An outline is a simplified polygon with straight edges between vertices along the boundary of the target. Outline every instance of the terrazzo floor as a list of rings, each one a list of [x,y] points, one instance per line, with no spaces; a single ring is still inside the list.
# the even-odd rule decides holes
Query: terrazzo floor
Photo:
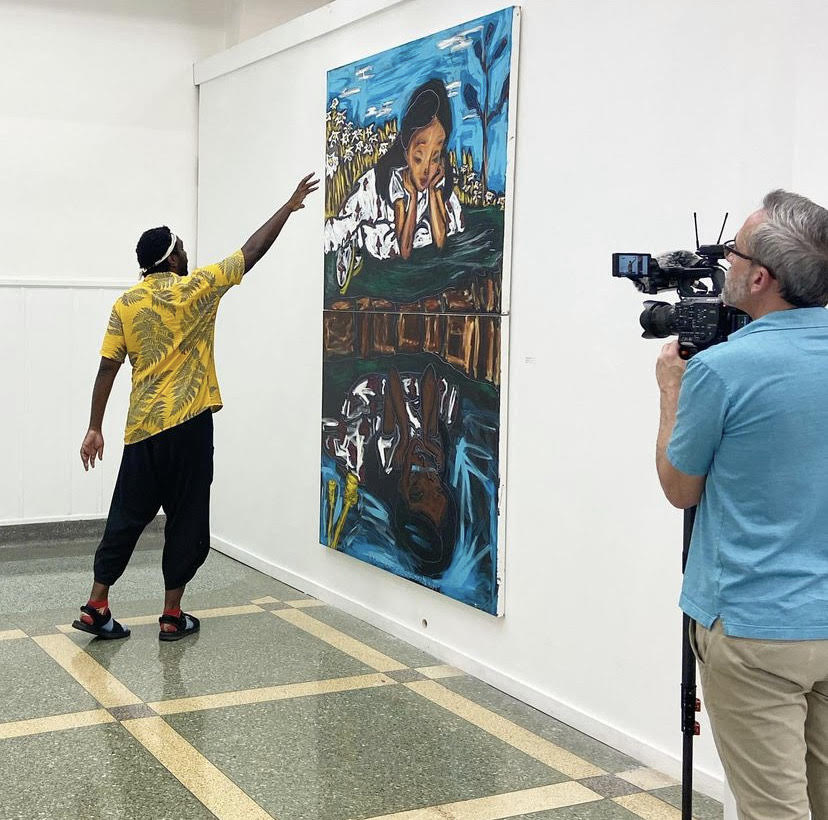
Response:
[[[161,535],[154,525],[143,537],[129,567],[110,597],[116,616],[133,630],[128,640],[101,641],[68,627],[88,592],[94,539],[70,537],[0,546],[0,818],[95,820],[99,818],[278,818],[282,820],[449,820],[634,818],[680,820],[680,787],[675,781],[365,623],[214,551],[185,596],[185,608],[202,618],[202,632],[178,643],[157,641]],[[704,820],[723,817],[721,804],[696,794],[695,817]]]

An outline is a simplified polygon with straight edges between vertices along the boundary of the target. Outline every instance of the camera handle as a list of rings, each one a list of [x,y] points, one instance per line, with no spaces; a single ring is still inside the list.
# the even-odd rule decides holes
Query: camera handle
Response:
[[[701,701],[697,698],[696,675],[696,660],[689,637],[692,620],[686,613],[682,616],[682,673],[681,696],[681,723],[683,738],[682,773],[682,820],[692,820],[693,782],[693,744],[695,736],[700,735],[700,726],[696,719],[696,713],[701,711]],[[682,573],[685,572],[696,511],[696,506],[684,511],[682,563]]]

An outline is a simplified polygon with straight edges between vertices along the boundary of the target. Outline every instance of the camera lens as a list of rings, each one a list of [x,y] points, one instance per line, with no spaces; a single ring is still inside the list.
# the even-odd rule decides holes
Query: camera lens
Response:
[[[643,338],[663,338],[677,333],[675,322],[675,315],[674,306],[669,303],[651,300],[644,303],[644,309],[640,316],[640,323],[644,331]]]

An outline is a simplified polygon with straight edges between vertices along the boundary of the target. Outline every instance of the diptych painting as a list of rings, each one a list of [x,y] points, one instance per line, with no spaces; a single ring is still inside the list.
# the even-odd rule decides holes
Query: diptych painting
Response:
[[[327,86],[324,254],[323,385],[320,515],[320,542],[492,614],[501,614],[503,527],[502,509],[505,396],[502,392],[507,328],[512,159],[518,9],[512,7],[330,71]]]

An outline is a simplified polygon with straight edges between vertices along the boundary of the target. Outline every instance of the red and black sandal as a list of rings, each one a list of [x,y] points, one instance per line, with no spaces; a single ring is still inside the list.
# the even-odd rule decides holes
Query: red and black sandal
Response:
[[[165,614],[159,618],[159,625],[169,624],[175,626],[175,629],[167,631],[162,628],[159,632],[159,640],[164,641],[176,641],[198,632],[200,628],[200,620],[194,616],[182,611],[180,616],[176,616]]]
[[[79,630],[96,636],[105,640],[125,638],[131,634],[129,628],[123,626],[113,618],[108,607],[103,614],[96,609],[88,605],[80,606],[81,611],[93,619],[91,624],[79,619],[72,622],[72,627]]]

